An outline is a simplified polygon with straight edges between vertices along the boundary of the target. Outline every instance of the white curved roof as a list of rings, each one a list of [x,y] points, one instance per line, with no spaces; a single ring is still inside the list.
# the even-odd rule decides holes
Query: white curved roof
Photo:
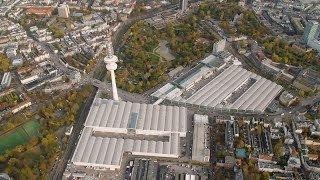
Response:
[[[232,65],[216,77],[186,100],[185,102],[192,104],[207,106],[212,107],[224,107],[230,109],[250,110],[257,111],[264,111],[274,98],[279,94],[282,89],[282,87],[271,81],[264,78],[244,69],[240,66]],[[240,93],[235,102],[231,104],[224,105],[221,103],[228,98],[231,94],[236,93],[237,90],[250,79],[255,79],[255,82],[244,92]]]
[[[104,99],[95,99],[87,117],[84,128],[71,161],[74,165],[85,166],[91,166],[109,168],[120,167],[122,157],[124,152],[131,152],[132,154],[152,156],[171,157],[176,157],[180,156],[179,145],[180,136],[186,136],[187,109],[183,107],[158,105],[131,103],[131,102],[116,101]],[[131,134],[127,134],[128,129],[136,131],[138,137]],[[143,134],[143,138],[138,138]]]
[[[97,99],[93,106],[92,106],[87,118],[85,125],[86,127],[112,128],[127,129],[130,122],[130,116],[133,112],[137,114],[136,124],[135,129],[140,130],[153,130],[157,131],[180,132],[186,132],[186,112],[187,112],[185,107],[169,106],[160,105],[144,104],[125,102],[121,101],[117,102],[112,100],[102,99]]]
[[[75,165],[103,167],[107,168],[116,166],[120,167],[122,158],[124,152],[130,152],[134,154],[150,156],[169,157],[176,157],[176,158],[180,155],[179,146],[179,137],[180,137],[178,133],[172,133],[168,135],[169,139],[168,141],[154,140],[136,140],[128,138],[124,138],[98,137],[92,134],[93,128],[89,127],[85,127],[81,136],[74,154],[71,161]]]

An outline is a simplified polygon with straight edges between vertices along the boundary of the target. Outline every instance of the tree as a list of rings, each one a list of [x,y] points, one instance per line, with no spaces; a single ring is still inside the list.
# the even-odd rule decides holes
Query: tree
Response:
[[[219,158],[223,158],[228,155],[227,151],[217,151],[216,153],[216,157]]]
[[[21,171],[20,178],[22,179],[26,179],[33,180],[37,179],[35,174],[34,174],[32,169],[29,167],[28,166],[24,167]]]
[[[279,160],[281,156],[281,152],[282,150],[283,144],[282,140],[279,140],[274,147],[273,151],[276,159]]]
[[[250,159],[248,160],[248,164],[250,171],[254,171],[255,169],[255,165],[254,160]]]
[[[58,27],[55,25],[51,25],[50,24],[49,29],[53,34],[54,37],[56,38],[60,38],[64,37],[65,34],[64,34],[63,30]]]
[[[9,71],[10,63],[9,59],[5,57],[5,56],[4,54],[0,54],[0,71],[3,72],[7,72]]]
[[[270,176],[271,175],[267,172],[263,172],[261,178],[263,180],[269,180]]]
[[[20,159],[14,158],[10,158],[7,164],[8,164],[7,168],[9,171],[13,171],[14,173],[15,169],[16,168],[17,168],[20,161],[18,160]]]
[[[276,62],[280,62],[281,60],[281,59],[277,54],[273,53],[273,55],[271,57],[272,60]]]
[[[314,59],[314,52],[313,51],[310,51],[306,52],[303,58],[308,62],[311,63]]]
[[[301,90],[299,90],[298,94],[300,95],[298,96],[305,97],[306,93],[305,91]]]
[[[243,148],[245,145],[244,141],[241,139],[240,139],[237,144],[237,146],[236,144],[237,148]]]
[[[57,149],[58,151],[58,146],[56,138],[54,135],[55,134],[47,134],[46,136],[41,139],[41,144],[44,148],[45,153],[47,157],[52,157],[55,153],[56,155]]]
[[[248,165],[244,160],[242,164],[243,165],[241,165],[245,179],[246,179],[247,176],[248,178],[249,173],[249,169]]]
[[[135,88],[135,86],[134,85],[130,83],[128,88],[129,92],[134,92]]]
[[[257,127],[256,131],[257,129],[257,134],[261,136],[262,132],[262,127],[259,125],[257,125],[256,129]]]

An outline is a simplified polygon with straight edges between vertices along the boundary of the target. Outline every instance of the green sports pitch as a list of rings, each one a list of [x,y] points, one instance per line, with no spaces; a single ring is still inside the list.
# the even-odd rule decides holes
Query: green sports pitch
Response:
[[[40,126],[38,122],[34,120],[32,120],[25,123],[10,131],[5,133],[0,136],[0,154],[4,153],[6,150],[10,150],[14,148],[18,145],[21,145],[25,143],[33,137],[35,137],[39,135],[39,130]]]

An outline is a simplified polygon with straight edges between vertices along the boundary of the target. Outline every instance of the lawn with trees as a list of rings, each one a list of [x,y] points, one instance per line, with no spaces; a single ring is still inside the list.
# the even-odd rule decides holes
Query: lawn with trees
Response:
[[[23,27],[28,28],[32,26],[37,26],[39,28],[45,28],[46,26],[46,24],[48,20],[48,18],[37,16],[36,14],[27,14],[23,16],[22,16],[19,21],[19,25],[20,23]]]
[[[190,16],[181,23],[175,25],[171,24],[167,25],[164,29],[158,30],[145,22],[141,21],[133,25],[129,30],[124,37],[124,45],[121,49],[119,55],[120,59],[124,61],[119,63],[119,67],[117,71],[117,82],[119,87],[130,92],[136,92],[140,93],[154,87],[168,79],[167,74],[169,70],[178,66],[181,65],[185,66],[202,57],[211,50],[211,47],[197,42],[201,35],[198,31],[196,23],[197,19],[195,16]],[[164,61],[157,55],[153,53],[154,50],[158,45],[161,40],[166,40],[175,58],[173,61]]]
[[[199,6],[199,8],[196,14],[201,19],[208,19],[212,18],[221,21],[232,21],[235,15],[241,13],[241,9],[238,5],[234,4],[222,3],[211,2],[207,2],[205,3],[201,3]]]
[[[298,51],[294,48],[285,40],[278,37],[268,37],[263,39],[262,38],[259,42],[259,43],[263,48],[263,50],[267,57],[271,59],[273,61],[279,63],[287,64],[295,66],[304,68],[308,67],[312,67],[314,69],[319,71],[320,67],[317,63],[316,53],[313,49],[307,52],[302,52]]]
[[[10,117],[7,124],[11,124],[10,127],[1,127],[1,133],[18,126],[22,123],[31,119],[37,120],[40,125],[40,133],[39,137],[33,138],[24,144],[16,146],[14,149],[5,151],[6,152],[0,155],[0,172],[5,172],[15,179],[46,179],[47,174],[51,169],[58,156],[62,153],[63,147],[66,143],[66,139],[57,139],[57,131],[64,127],[72,125],[74,123],[76,115],[81,105],[89,95],[93,89],[89,86],[86,86],[81,89],[71,91],[60,97],[51,100],[44,104],[37,112],[33,113],[17,114],[19,115]]]
[[[242,9],[238,5],[231,3],[223,3],[208,2],[201,3],[197,11],[183,20],[176,24],[169,24],[163,29],[156,29],[144,21],[140,21],[133,25],[125,35],[123,40],[124,42],[120,50],[119,57],[123,61],[119,63],[119,67],[117,71],[117,78],[118,86],[123,89],[128,91],[141,93],[158,85],[166,80],[168,71],[180,65],[186,66],[199,59],[203,58],[207,53],[211,51],[211,46],[207,44],[198,43],[200,38],[209,39],[215,41],[216,39],[208,36],[208,34],[200,32],[198,25],[202,20],[213,19],[218,20],[222,28],[230,35],[238,35],[242,34],[247,35],[255,39],[260,36],[268,34],[266,29],[259,21],[251,11]],[[175,58],[173,61],[161,61],[161,58],[154,54],[153,51],[163,39],[167,41],[170,49]],[[230,22],[232,22],[236,14],[241,15],[236,24],[231,26]]]
[[[63,30],[55,24],[52,24],[48,26],[48,28],[53,34],[54,38],[61,38],[65,36],[65,34]]]
[[[270,34],[269,30],[263,25],[261,23],[257,18],[253,12],[249,10],[247,10],[243,12],[241,17],[238,20],[236,24],[237,32],[239,34],[248,36],[256,40],[269,34]]]
[[[202,19],[213,19],[219,21],[219,25],[224,31],[224,32],[230,36],[234,36],[245,35],[250,37],[254,39],[257,39],[262,36],[269,34],[269,32],[265,26],[263,26],[252,11],[243,9],[239,6],[235,4],[225,3],[213,3],[207,2],[209,3],[202,3],[199,8],[197,15]],[[231,22],[233,22],[236,15],[240,15],[234,25],[231,25]]]
[[[0,111],[2,111],[6,110],[15,106],[19,103],[23,101],[22,100],[19,96],[15,91],[12,91],[1,97],[0,98]]]

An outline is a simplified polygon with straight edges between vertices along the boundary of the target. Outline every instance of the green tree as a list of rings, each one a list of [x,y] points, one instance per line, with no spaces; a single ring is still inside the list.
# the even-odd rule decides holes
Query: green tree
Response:
[[[281,59],[277,54],[273,53],[273,55],[271,57],[272,60],[276,62],[280,62],[281,60]]]
[[[20,178],[23,179],[34,180],[38,179],[37,178],[33,171],[30,167],[27,166],[22,169],[21,170]]]
[[[256,130],[257,130],[257,134],[260,135],[262,134],[262,129],[261,125],[257,125]]]
[[[282,140],[279,140],[276,144],[273,149],[274,154],[276,159],[279,160],[281,156],[281,152],[282,150],[283,144]]]
[[[3,72],[8,72],[10,67],[10,62],[8,58],[5,58],[7,57],[3,54],[0,54],[0,71]]]
[[[243,171],[243,174],[244,176],[246,180],[249,175],[249,168],[248,164],[244,161],[243,160],[241,167]]]
[[[263,172],[261,178],[263,180],[269,180],[270,176],[271,175],[267,172]]]

